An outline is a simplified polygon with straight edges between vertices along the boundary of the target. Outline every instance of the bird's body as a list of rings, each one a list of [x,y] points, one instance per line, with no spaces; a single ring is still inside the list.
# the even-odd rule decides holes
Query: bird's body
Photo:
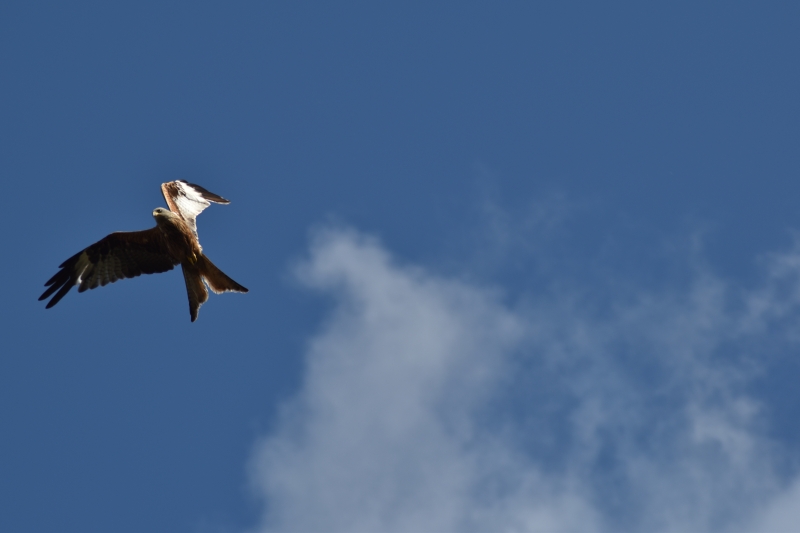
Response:
[[[117,232],[111,234],[73,256],[60,265],[60,270],[45,284],[48,288],[38,300],[43,300],[55,294],[45,308],[50,308],[60,301],[75,284],[79,292],[105,285],[121,279],[168,271],[180,263],[184,275],[190,307],[191,320],[195,322],[200,307],[208,298],[207,286],[216,293],[228,291],[248,293],[248,290],[223,273],[204,255],[198,239],[195,217],[213,202],[227,205],[229,201],[198,186],[184,181],[174,181],[163,184],[161,188],[170,209],[157,208],[152,212],[157,226],[148,230],[133,232]]]
[[[156,228],[163,234],[169,255],[178,262],[175,264],[187,262],[194,263],[202,252],[202,248],[198,240],[188,226],[183,220],[182,217],[162,208],[158,208],[153,211],[153,216],[157,224]]]

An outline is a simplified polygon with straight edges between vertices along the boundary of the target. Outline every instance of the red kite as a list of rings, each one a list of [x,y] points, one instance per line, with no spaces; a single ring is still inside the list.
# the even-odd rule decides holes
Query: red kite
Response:
[[[195,219],[210,203],[229,204],[229,201],[197,185],[180,180],[162,184],[161,188],[169,210],[159,207],[153,211],[157,226],[144,231],[112,233],[63,262],[59,270],[45,285],[47,289],[39,298],[40,302],[55,293],[45,308],[52,308],[77,284],[79,293],[123,279],[172,270],[178,263],[182,267],[188,295],[191,321],[196,321],[200,306],[209,299],[206,284],[215,294],[229,291],[247,293],[248,289],[234,281],[215,266],[203,253],[198,238]]]

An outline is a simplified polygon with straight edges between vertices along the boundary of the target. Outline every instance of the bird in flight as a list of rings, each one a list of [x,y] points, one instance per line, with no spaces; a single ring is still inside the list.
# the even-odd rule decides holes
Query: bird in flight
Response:
[[[152,212],[157,226],[147,230],[131,232],[115,232],[79,252],[62,263],[59,271],[45,284],[47,288],[38,300],[43,300],[56,293],[46,305],[48,309],[57,304],[76,284],[80,293],[121,279],[169,271],[181,264],[188,295],[191,322],[197,320],[199,307],[209,299],[206,284],[215,294],[228,291],[246,293],[248,289],[237,283],[221,271],[205,256],[199,243],[195,219],[211,203],[226,204],[230,201],[197,185],[179,180],[162,184],[161,189],[170,210],[159,207]]]

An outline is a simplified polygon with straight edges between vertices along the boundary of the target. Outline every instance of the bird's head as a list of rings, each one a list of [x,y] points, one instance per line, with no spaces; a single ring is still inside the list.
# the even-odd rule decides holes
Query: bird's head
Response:
[[[159,223],[168,220],[174,217],[173,213],[167,209],[161,207],[154,209],[152,214],[158,224]]]

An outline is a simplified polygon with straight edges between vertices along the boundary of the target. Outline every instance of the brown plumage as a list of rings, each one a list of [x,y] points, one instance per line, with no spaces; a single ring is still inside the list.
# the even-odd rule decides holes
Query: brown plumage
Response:
[[[65,296],[74,285],[78,285],[78,292],[96,288],[121,279],[168,271],[180,263],[184,276],[189,302],[191,320],[196,321],[200,306],[209,299],[206,284],[216,293],[229,291],[247,293],[247,289],[233,280],[216,267],[203,253],[198,239],[195,218],[212,202],[227,205],[229,201],[199,186],[181,180],[162,184],[161,188],[170,210],[158,208],[153,211],[157,226],[145,231],[112,233],[63,262],[59,271],[44,285],[48,287],[38,300],[43,300],[54,295],[45,308],[51,308]]]

